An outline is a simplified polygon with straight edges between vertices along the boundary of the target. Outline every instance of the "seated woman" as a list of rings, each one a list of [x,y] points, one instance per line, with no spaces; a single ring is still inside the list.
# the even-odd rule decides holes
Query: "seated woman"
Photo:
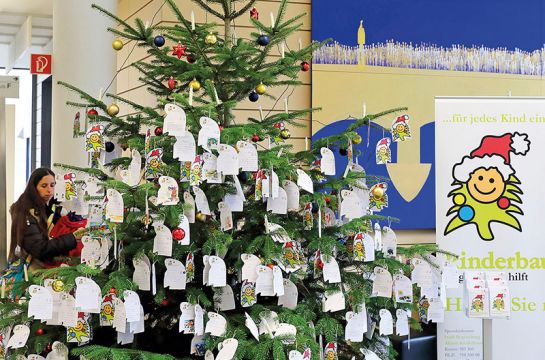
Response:
[[[54,238],[49,238],[49,233],[60,216],[61,208],[54,198],[55,188],[55,175],[52,170],[45,168],[38,168],[31,175],[24,191],[15,203],[11,206],[10,211],[12,218],[10,253],[10,261],[21,259],[27,259],[28,254],[32,256],[31,268],[39,268],[52,263],[56,256],[64,256],[77,245],[76,237],[71,233]]]

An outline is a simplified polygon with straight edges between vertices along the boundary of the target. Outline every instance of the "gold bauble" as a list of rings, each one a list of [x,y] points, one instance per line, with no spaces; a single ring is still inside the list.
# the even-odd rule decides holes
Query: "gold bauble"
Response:
[[[206,221],[207,215],[204,214],[200,212],[199,212],[196,214],[196,218],[197,220],[202,222]]]
[[[372,193],[373,197],[378,199],[383,197],[384,195],[384,189],[382,187],[376,186],[378,187],[373,188]]]
[[[201,87],[201,85],[199,81],[195,79],[192,79],[194,80],[190,81],[189,85],[194,91],[198,91]]]
[[[260,95],[262,95],[266,93],[266,89],[267,89],[265,85],[262,83],[260,83],[260,84],[256,86],[255,91]]]
[[[124,45],[122,41],[118,39],[114,40],[112,43],[113,50],[114,48],[117,52],[118,51],[122,49]]]
[[[358,145],[356,144],[360,144],[362,141],[362,137],[360,135],[357,135],[352,139],[352,143]]]
[[[64,283],[62,281],[57,279],[52,284],[52,288],[55,292],[59,292],[63,291],[64,287]]]
[[[289,130],[288,129],[285,129],[281,130],[280,134],[281,138],[285,140],[290,138],[291,136],[291,134]]]
[[[107,108],[107,112],[110,116],[114,116],[118,114],[119,112],[119,107],[115,104],[110,104]]]
[[[212,45],[216,43],[217,42],[217,38],[213,33],[209,33],[205,38],[205,43],[209,45]]]

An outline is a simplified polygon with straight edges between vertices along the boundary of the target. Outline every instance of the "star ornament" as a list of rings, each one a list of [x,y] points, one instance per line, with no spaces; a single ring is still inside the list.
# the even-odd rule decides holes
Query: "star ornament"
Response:
[[[187,47],[186,46],[182,46],[181,43],[176,44],[178,45],[173,46],[173,51],[172,55],[176,55],[178,58],[179,60],[182,56],[186,55],[185,52]]]
[[[250,17],[257,20],[259,19],[259,14],[256,8],[255,7],[250,10]]]

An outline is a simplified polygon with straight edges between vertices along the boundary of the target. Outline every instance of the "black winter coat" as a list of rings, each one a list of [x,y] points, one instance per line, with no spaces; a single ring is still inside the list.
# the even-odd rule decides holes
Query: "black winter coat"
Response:
[[[75,236],[72,233],[49,239],[48,235],[42,231],[35,217],[29,214],[27,218],[27,225],[23,239],[23,247],[28,254],[32,255],[33,258],[43,262],[48,262],[52,261],[54,257],[68,254],[69,250],[74,249],[77,245]]]

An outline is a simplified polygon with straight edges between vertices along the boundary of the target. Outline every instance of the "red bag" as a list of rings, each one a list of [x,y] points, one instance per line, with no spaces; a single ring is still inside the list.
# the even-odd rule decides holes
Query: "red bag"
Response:
[[[75,232],[77,229],[85,227],[87,224],[87,219],[83,219],[76,221],[72,221],[68,215],[64,215],[56,223],[53,228],[49,233],[49,236],[55,238],[67,234]]]

